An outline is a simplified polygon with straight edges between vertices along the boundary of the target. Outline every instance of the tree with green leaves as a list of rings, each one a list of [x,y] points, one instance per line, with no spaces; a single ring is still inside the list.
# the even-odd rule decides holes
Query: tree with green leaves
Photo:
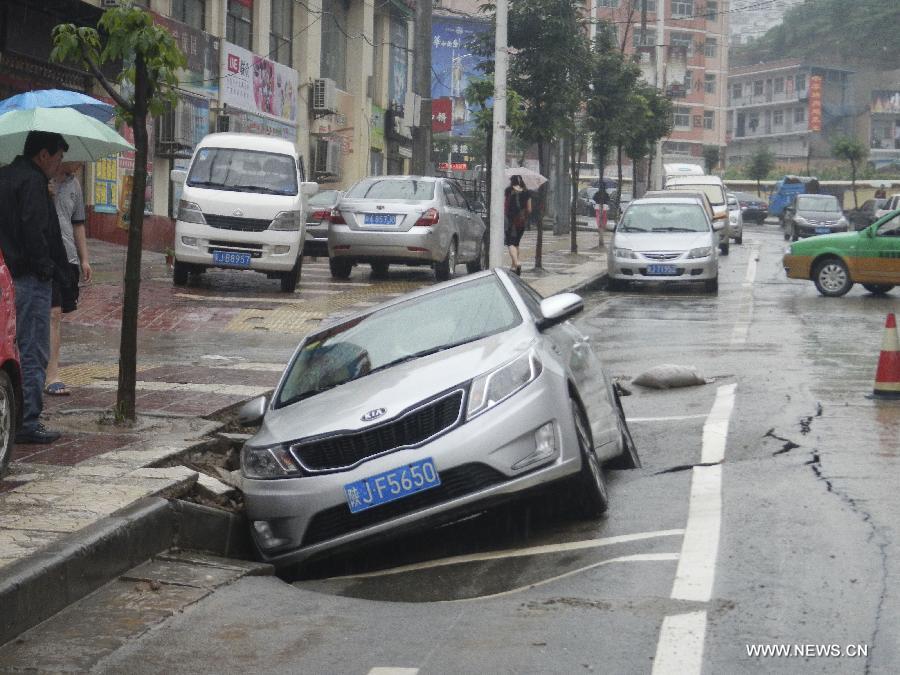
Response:
[[[702,153],[706,174],[712,174],[715,169],[718,165],[720,161],[720,147],[717,145],[704,145],[702,149]]]
[[[860,163],[864,161],[868,154],[868,149],[865,144],[852,137],[842,136],[835,139],[832,144],[832,153],[836,158],[845,160],[850,162],[851,168],[851,188],[853,192],[854,200],[854,208],[858,208],[858,200],[856,183],[857,173],[857,169]]]
[[[757,191],[758,195],[762,195],[761,180],[768,178],[769,174],[775,167],[775,156],[764,146],[759,146],[750,157],[746,170],[748,177],[757,182]]]
[[[68,24],[57,25],[53,31],[54,47],[50,58],[58,62],[73,61],[88,70],[116,103],[116,116],[131,126],[134,132],[135,164],[130,205],[121,330],[116,414],[117,418],[133,421],[135,417],[137,330],[142,244],[142,232],[147,175],[148,139],[147,126],[148,116],[156,116],[176,103],[177,72],[186,65],[186,59],[169,32],[154,23],[149,13],[127,2],[103,12],[96,29]],[[113,82],[108,79],[102,69],[105,64],[122,64],[122,68]]]

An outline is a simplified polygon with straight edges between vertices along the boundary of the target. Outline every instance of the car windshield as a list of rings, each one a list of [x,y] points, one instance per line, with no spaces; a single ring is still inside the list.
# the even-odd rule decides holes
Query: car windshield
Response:
[[[371,178],[359,181],[345,193],[346,197],[356,199],[393,199],[423,201],[431,201],[434,197],[435,182],[415,179],[385,179]]]
[[[508,330],[521,322],[521,316],[500,281],[495,276],[486,276],[407,300],[329,328],[308,337],[290,364],[274,407],[282,407],[382,369]]]
[[[622,232],[699,232],[708,231],[710,227],[701,207],[697,204],[651,204],[633,204],[625,213],[616,230]]]
[[[684,183],[680,182],[668,185],[666,189],[677,190],[702,192],[706,194],[709,199],[711,204],[715,206],[721,206],[725,204],[725,195],[720,185],[714,184],[694,184]]]
[[[805,211],[830,212],[841,212],[836,196],[828,195],[802,195],[797,197],[797,206],[798,210]]]
[[[186,185],[197,187],[244,192],[285,195],[296,195],[298,191],[296,165],[293,158],[288,155],[230,148],[206,147],[198,151],[190,170]]]

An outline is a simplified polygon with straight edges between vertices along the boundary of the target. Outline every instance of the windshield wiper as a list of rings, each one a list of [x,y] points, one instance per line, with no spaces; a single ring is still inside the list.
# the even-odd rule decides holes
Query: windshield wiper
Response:
[[[247,191],[263,193],[268,194],[284,194],[282,191],[276,190],[272,188],[264,186],[250,185],[236,185],[234,189],[241,191]]]
[[[336,383],[328,386],[309,390],[302,392],[284,401],[279,401],[279,407],[290,405],[324,392],[345,383],[345,382]]]
[[[668,227],[663,228],[653,228],[653,232],[695,232],[696,230],[690,228]]]
[[[369,371],[367,375],[392,367],[411,360],[423,357],[469,343],[482,338],[474,337],[443,345],[438,346],[425,350],[404,356],[388,362],[377,367]]]
[[[627,232],[647,232],[648,230],[641,228],[630,226],[626,226],[622,228],[622,231]]]
[[[213,181],[202,181],[190,180],[187,184],[192,187],[225,187],[224,183]]]

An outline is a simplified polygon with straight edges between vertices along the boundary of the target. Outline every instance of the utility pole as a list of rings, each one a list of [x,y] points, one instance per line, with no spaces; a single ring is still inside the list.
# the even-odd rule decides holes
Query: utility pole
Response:
[[[507,41],[507,23],[508,9],[507,0],[496,0],[495,19],[495,59],[493,117],[492,123],[490,219],[490,244],[489,264],[491,268],[502,267],[504,253],[502,245],[504,234],[504,191],[507,183],[505,175],[506,161],[507,81],[508,58]]]
[[[413,90],[419,97],[419,123],[413,127],[413,143],[411,163],[411,173],[415,175],[428,175],[433,173],[431,158],[432,145],[431,96],[431,72],[432,68],[431,53],[432,31],[432,0],[417,0],[414,19],[414,48],[413,52],[414,64]]]

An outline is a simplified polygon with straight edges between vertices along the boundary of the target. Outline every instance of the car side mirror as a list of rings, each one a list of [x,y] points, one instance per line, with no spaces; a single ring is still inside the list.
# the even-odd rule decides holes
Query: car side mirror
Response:
[[[300,186],[300,190],[303,195],[308,197],[313,195],[317,193],[319,189],[318,183],[312,182],[302,182]]]
[[[263,419],[267,407],[268,401],[266,396],[259,396],[248,401],[239,409],[237,417],[237,423],[241,426],[246,427],[259,425]]]
[[[540,306],[541,313],[543,317],[537,324],[538,330],[542,331],[548,328],[563,322],[582,311],[584,307],[582,298],[578,295],[574,293],[561,293],[549,297],[541,301]]]

